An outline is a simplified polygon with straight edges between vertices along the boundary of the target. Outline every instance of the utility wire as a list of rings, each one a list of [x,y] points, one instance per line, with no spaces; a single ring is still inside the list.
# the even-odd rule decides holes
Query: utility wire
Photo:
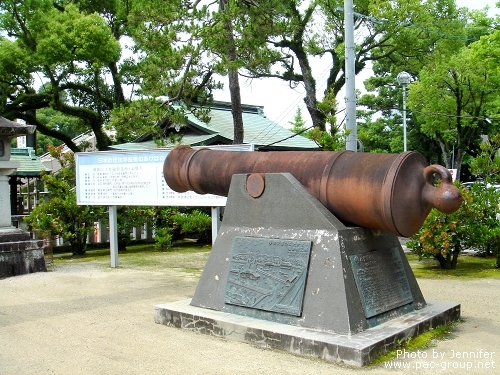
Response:
[[[309,127],[300,131],[300,132],[295,133],[285,138],[278,141],[273,142],[268,144],[262,147],[268,147],[270,146],[284,141],[290,139],[303,133],[314,128],[314,125],[313,125]]]
[[[374,23],[382,24],[385,23],[390,23],[395,24],[399,26],[412,27],[424,31],[453,39],[458,39],[466,41],[477,41],[479,38],[469,38],[462,35],[455,35],[442,32],[437,30],[429,29],[427,25],[423,24],[406,22],[394,21],[386,19],[380,19],[370,16],[362,14],[357,12],[353,12],[353,16],[360,18],[365,19]],[[337,7],[336,10],[344,13],[344,9],[341,7]]]
[[[261,147],[262,148],[268,147],[270,146],[284,141],[299,135],[315,127],[313,125],[309,127],[291,135],[285,138],[268,144]],[[336,115],[346,110],[346,108],[343,108],[335,113],[335,115]],[[343,117],[345,118],[341,121],[344,122],[346,117]]]
[[[260,137],[263,132],[268,131],[262,137],[267,137],[272,130],[277,129],[270,137],[274,136],[279,132],[282,127],[278,123],[281,119],[285,117],[292,109],[292,107],[296,106],[298,101],[302,100],[302,96],[298,96],[282,113],[274,123],[261,131],[257,136],[252,139],[251,143],[256,139]],[[331,66],[327,66],[323,71],[317,79],[316,81],[321,81],[330,70]],[[302,95],[305,93],[305,89],[299,94]],[[306,107],[310,107],[307,105],[306,103]]]
[[[461,115],[457,115],[439,112],[423,111],[414,110],[406,109],[408,113],[409,112],[417,113],[426,115],[437,116],[457,118],[470,119],[476,119],[488,121],[500,121],[500,117],[491,117],[481,116]],[[403,109],[398,107],[388,107],[384,110],[394,110],[403,111]],[[377,112],[384,109],[385,108],[380,108]]]

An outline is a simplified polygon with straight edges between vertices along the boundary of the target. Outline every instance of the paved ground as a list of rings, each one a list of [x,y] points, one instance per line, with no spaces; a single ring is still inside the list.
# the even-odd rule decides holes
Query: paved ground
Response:
[[[453,280],[418,280],[425,298],[462,303],[463,322],[458,325],[450,339],[438,342],[435,346],[424,351],[406,353],[406,357],[374,367],[358,369],[260,348],[172,328],[154,323],[154,305],[191,297],[197,282],[195,277],[171,270],[153,272],[122,268],[114,269],[82,264],[53,268],[51,272],[26,275],[0,280],[0,375],[49,374],[275,374],[350,374],[357,373],[380,374],[405,372],[423,374],[500,374],[500,320],[499,316],[500,280],[457,281]],[[389,370],[389,366],[411,366],[406,370]],[[477,358],[457,358],[456,354],[473,356]]]

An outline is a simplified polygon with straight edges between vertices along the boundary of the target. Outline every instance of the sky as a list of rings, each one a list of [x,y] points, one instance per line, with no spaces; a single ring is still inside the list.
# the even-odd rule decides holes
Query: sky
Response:
[[[240,76],[240,80],[242,103],[246,104],[264,106],[264,114],[271,120],[285,127],[290,128],[290,121],[293,121],[298,106],[301,107],[303,118],[308,121],[309,117],[303,101],[305,91],[301,85],[294,89],[290,88],[287,83],[275,78],[271,78],[259,80],[250,80]],[[325,90],[329,64],[328,58],[316,59],[311,62],[317,82],[317,92],[321,94]],[[457,5],[461,7],[467,7],[471,9],[482,9],[486,6],[490,6],[490,14],[500,14],[500,12],[495,6],[496,0],[456,0]],[[214,94],[215,100],[230,101],[229,92],[225,89]],[[341,93],[337,99],[339,109],[345,107],[344,102],[345,94]],[[356,88],[362,90],[363,88],[363,76],[356,76]],[[226,88],[228,83],[223,81]],[[367,71],[365,77],[370,73]]]

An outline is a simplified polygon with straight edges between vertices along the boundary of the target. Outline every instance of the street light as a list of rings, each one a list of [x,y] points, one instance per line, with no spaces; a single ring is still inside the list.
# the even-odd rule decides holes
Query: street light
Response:
[[[402,71],[402,72],[398,74],[397,79],[398,83],[403,87],[403,116],[404,138],[404,152],[408,151],[407,150],[407,137],[406,132],[407,128],[406,123],[406,88],[409,83],[411,78],[410,74],[404,71]]]

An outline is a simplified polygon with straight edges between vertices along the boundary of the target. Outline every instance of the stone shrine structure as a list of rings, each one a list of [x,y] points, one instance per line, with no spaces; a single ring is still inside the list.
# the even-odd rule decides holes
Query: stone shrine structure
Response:
[[[32,134],[35,130],[35,126],[15,123],[0,116],[0,278],[8,277],[42,271],[47,271],[44,257],[43,240],[32,240],[29,232],[13,227],[11,219],[11,206],[10,195],[9,176],[15,172],[19,164],[10,160],[11,152],[10,142],[12,138],[23,135]]]

